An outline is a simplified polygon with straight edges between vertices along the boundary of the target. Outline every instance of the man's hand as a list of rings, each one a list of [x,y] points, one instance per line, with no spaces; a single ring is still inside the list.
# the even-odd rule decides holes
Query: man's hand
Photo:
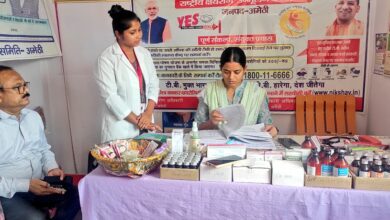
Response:
[[[64,194],[65,192],[65,190],[63,189],[50,187],[50,184],[42,180],[38,179],[32,179],[30,180],[29,191],[36,195],[41,196],[53,194]]]
[[[63,170],[62,170],[58,168],[53,168],[55,169],[50,170],[47,175],[50,176],[60,176],[60,180],[63,180],[64,178],[64,174]]]
[[[219,123],[224,121],[224,118],[222,114],[217,110],[213,110],[210,114],[210,119],[213,125],[214,124],[216,126],[218,126]]]

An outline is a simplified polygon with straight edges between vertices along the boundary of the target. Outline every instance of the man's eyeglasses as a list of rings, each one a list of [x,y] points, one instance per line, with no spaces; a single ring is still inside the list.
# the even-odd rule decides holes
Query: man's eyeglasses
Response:
[[[29,86],[30,82],[24,82],[23,84],[10,88],[8,88],[0,87],[0,90],[11,89],[12,89],[19,92],[19,94],[24,94],[26,90]]]

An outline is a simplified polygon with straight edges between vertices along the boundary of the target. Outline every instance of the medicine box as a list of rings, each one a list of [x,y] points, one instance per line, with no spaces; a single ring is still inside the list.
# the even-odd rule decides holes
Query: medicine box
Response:
[[[305,186],[310,187],[332,188],[347,189],[351,189],[352,187],[352,178],[350,177],[343,177],[323,176],[314,176],[305,174]]]
[[[203,162],[200,165],[200,181],[207,181],[226,182],[232,182],[232,165],[229,165],[217,168],[205,164],[204,162],[210,160],[209,158],[203,158]]]
[[[265,151],[264,156],[264,160],[267,161],[279,160],[283,160],[283,151],[279,151],[277,150],[275,151]]]
[[[183,168],[169,168],[160,166],[160,178],[163,179],[183,180],[186,180],[199,181],[199,168],[195,169]]]
[[[302,162],[298,161],[275,160],[274,160],[272,162],[272,185],[294,186],[304,186],[304,170],[302,164]]]
[[[242,158],[245,158],[246,152],[246,147],[243,145],[238,145],[232,144],[234,145],[218,144],[214,144],[212,145],[208,145],[207,150],[207,158],[211,159],[215,159],[218,158],[232,155],[236,155]]]
[[[238,182],[259,183],[270,184],[271,182],[271,165],[269,161],[264,161],[256,159],[250,159],[238,164],[234,164],[233,167],[233,182]]]
[[[374,178],[360,177],[356,176],[352,171],[352,177],[353,187],[354,189],[363,190],[371,190],[386,191],[390,191],[390,178]]]

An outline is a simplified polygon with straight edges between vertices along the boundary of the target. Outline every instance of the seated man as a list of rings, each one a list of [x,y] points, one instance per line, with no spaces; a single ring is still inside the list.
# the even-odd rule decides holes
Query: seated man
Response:
[[[80,207],[77,189],[70,184],[64,186],[65,189],[52,187],[46,182],[41,180],[45,175],[50,176],[59,176],[61,180],[64,178],[64,173],[59,167],[55,159],[53,152],[50,151],[51,146],[47,143],[41,118],[37,112],[25,108],[29,103],[29,92],[28,85],[18,73],[9,67],[0,65],[0,141],[1,145],[0,150],[0,202],[3,208],[4,215],[7,220],[18,219],[45,219],[49,216],[45,210],[56,206],[57,210],[54,219],[73,219]]]

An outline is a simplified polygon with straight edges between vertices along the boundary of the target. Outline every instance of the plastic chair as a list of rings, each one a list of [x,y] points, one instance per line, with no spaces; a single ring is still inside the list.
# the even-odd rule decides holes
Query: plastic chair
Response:
[[[302,135],[352,135],[356,133],[355,97],[351,95],[298,95],[296,98],[296,124],[297,134]]]

